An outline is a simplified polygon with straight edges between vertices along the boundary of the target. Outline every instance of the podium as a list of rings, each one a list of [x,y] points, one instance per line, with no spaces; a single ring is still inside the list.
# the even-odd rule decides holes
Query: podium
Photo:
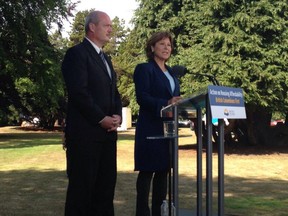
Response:
[[[212,118],[218,118],[218,124],[217,129],[218,135],[217,139],[218,149],[218,203],[217,216],[224,216],[224,119],[246,119],[246,114],[242,89],[220,86],[216,83],[218,85],[211,85],[195,94],[176,103],[162,108],[161,115],[164,119],[172,119],[174,123],[175,134],[169,136],[147,137],[147,139],[169,139],[170,147],[170,157],[169,186],[169,214],[171,215],[171,202],[173,202],[176,208],[176,213],[172,216],[200,216],[204,215],[209,216],[215,215],[216,211],[213,212],[212,204],[213,198],[213,178],[212,173],[213,169],[212,164],[212,154],[213,150],[212,141],[212,134],[213,130],[212,123]],[[179,115],[186,118],[196,118],[197,152],[197,188],[196,213],[193,209],[192,211],[179,209],[178,192],[178,121]],[[202,204],[203,194],[202,188],[203,184],[202,171],[202,158],[203,142],[202,135],[206,138],[204,143],[206,147],[206,198],[205,212]],[[206,127],[203,131],[202,116],[203,112],[206,116]]]
[[[171,156],[171,168],[169,172],[169,181],[168,196],[169,206],[171,206],[171,201],[175,204],[176,211],[174,216],[202,216],[203,214],[207,216],[212,216],[212,205],[213,193],[212,186],[213,182],[212,169],[212,118],[207,89],[204,89],[196,94],[182,100],[175,104],[168,105],[161,110],[161,116],[164,118],[170,118],[174,121],[175,135],[163,137],[147,137],[147,139],[169,139],[171,148],[170,154]],[[178,180],[179,173],[178,172],[178,120],[179,116],[186,118],[197,118],[197,127],[195,132],[197,133],[197,209],[192,211],[179,208]],[[224,123],[223,119],[219,119],[218,124],[218,203],[218,216],[224,216]],[[202,188],[203,184],[202,169],[202,153],[203,143],[202,136],[206,136],[206,204],[206,210],[204,211],[202,202],[203,198],[203,193]],[[205,110],[206,118],[206,134],[203,134],[202,117],[202,111]],[[169,211],[171,216],[171,207],[169,207]]]

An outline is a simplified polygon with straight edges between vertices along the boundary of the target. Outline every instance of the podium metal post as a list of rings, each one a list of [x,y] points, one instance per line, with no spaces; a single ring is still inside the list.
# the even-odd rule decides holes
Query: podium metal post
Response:
[[[197,216],[202,216],[202,150],[203,146],[202,137],[203,130],[202,125],[202,115],[201,108],[197,108],[196,110],[197,120],[197,132],[196,130],[197,136]]]
[[[213,171],[212,162],[213,161],[212,154],[213,149],[212,142],[212,121],[211,112],[208,95],[206,97],[206,128],[207,134],[206,141],[207,139],[206,148],[206,215],[208,216],[212,216],[212,208],[213,202],[212,204],[213,198],[213,189],[212,191],[213,184],[213,180],[212,169]]]
[[[178,166],[178,129],[178,106],[175,106],[173,110],[174,121],[175,127],[176,136],[174,139],[174,143],[173,147],[174,147],[173,151],[174,155],[173,162],[173,200],[176,211],[175,213],[176,215],[174,216],[178,216],[179,214],[179,210],[178,191],[178,177],[179,173]]]
[[[218,128],[219,132],[218,141],[218,215],[220,216],[224,216],[224,123],[223,119],[219,119],[218,122]]]

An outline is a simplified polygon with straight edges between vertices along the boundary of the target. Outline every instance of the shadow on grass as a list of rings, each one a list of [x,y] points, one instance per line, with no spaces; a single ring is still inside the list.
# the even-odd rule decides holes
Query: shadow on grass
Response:
[[[0,149],[12,149],[23,148],[39,146],[48,145],[58,145],[63,142],[62,141],[62,133],[1,133],[0,136]]]
[[[46,216],[59,215],[63,215],[66,192],[67,182],[65,171],[51,170],[25,170],[21,171],[12,171],[0,172],[0,183],[1,187],[0,194],[0,216],[13,215]],[[262,179],[244,178],[225,176],[225,215],[272,215],[274,216],[287,215],[288,207],[288,181],[272,179]],[[117,216],[135,216],[136,183],[137,172],[118,172],[115,199],[115,211]],[[180,208],[191,209],[196,210],[196,186],[195,177],[190,177],[179,175],[179,198]],[[217,207],[217,182],[214,178],[214,185],[213,212]],[[205,188],[203,188],[203,205],[205,205]]]
[[[127,140],[132,141],[130,140],[134,141],[135,135],[133,134],[124,133],[118,132],[118,140]]]
[[[58,145],[62,143],[62,131],[46,131],[40,130],[40,132],[31,131],[31,129],[27,129],[26,133],[22,128],[23,133],[0,133],[0,149],[19,148],[23,148],[36,146],[49,145]],[[254,146],[240,145],[239,144],[235,145],[225,146],[225,154],[250,155],[261,155],[283,153],[288,153],[288,146]],[[130,141],[134,141],[135,136],[134,131],[130,131],[126,132],[118,131],[118,137],[119,141],[124,140]],[[197,147],[195,143],[190,144],[179,144],[179,150],[196,150]],[[217,145],[213,143],[213,152],[217,154]],[[180,137],[189,137],[192,135],[182,135]],[[203,152],[204,154],[207,148],[203,147]],[[18,127],[14,130],[20,130]]]
[[[23,148],[39,146],[48,145],[61,145],[62,141],[62,136],[63,136],[62,132],[44,132],[42,131],[38,133],[37,132],[29,131],[31,132],[15,133],[0,133],[0,149],[12,149]],[[119,137],[118,135],[119,140],[135,141],[134,140],[134,133],[127,133],[119,132]]]
[[[226,155],[227,154],[229,155],[231,154],[242,155],[264,155],[285,153],[286,155],[288,152],[288,146],[264,146],[258,145],[260,146],[225,146],[224,150]],[[195,144],[185,144],[183,145],[179,145],[179,150],[184,150],[182,151],[189,150],[193,150],[197,151],[197,145]],[[217,145],[215,144],[213,144],[213,152],[216,153],[217,153]],[[203,153],[207,152],[206,151],[206,149],[204,146],[203,148]]]
[[[65,195],[67,180],[64,171],[50,170],[23,170],[19,171],[0,171],[0,183],[1,187],[0,194],[0,216],[25,215],[33,216],[40,215],[63,215],[64,209]]]

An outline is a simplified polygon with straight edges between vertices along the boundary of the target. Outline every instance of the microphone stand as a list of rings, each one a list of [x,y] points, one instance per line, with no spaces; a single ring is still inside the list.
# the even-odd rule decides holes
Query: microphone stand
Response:
[[[220,86],[219,82],[218,81],[215,76],[209,74],[197,73],[192,73],[190,74],[204,76],[204,77],[208,77],[209,81],[213,83],[213,85]]]
[[[179,78],[183,76],[188,73],[195,75],[198,75],[208,77],[209,81],[213,83],[213,85],[217,85],[218,86],[220,85],[218,81],[215,76],[208,74],[199,73],[195,73],[188,71],[188,69],[184,66],[180,65],[176,65],[172,67],[172,70],[177,77]]]

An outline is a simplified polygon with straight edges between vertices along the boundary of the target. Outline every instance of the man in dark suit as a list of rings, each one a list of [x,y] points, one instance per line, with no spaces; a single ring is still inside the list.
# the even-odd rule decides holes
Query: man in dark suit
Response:
[[[69,181],[66,198],[65,211],[65,216],[113,216],[114,212],[113,203],[117,172],[116,167],[116,152],[117,130],[121,123],[122,119],[122,107],[119,93],[116,86],[116,74],[110,60],[102,51],[102,47],[109,41],[112,30],[112,23],[109,17],[106,13],[99,11],[93,11],[86,17],[85,26],[85,31],[86,35],[83,42],[69,49],[64,58],[62,65],[62,71],[67,88],[68,94],[68,106],[66,122],[65,135],[67,163],[67,172]]]

